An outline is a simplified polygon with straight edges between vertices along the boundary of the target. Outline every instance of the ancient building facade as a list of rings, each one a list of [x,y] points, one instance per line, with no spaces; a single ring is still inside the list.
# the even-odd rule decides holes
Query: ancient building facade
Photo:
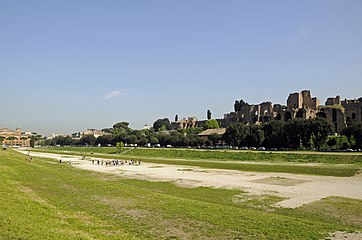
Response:
[[[250,123],[255,124],[267,123],[272,120],[276,119],[280,120],[282,115],[282,111],[286,108],[278,104],[273,105],[271,102],[264,102],[260,104],[254,104],[250,105],[248,104],[244,106],[239,110],[235,112],[231,112],[227,114],[224,114],[224,119],[223,123],[229,123],[227,124],[221,124],[225,126],[234,122],[242,122],[246,124]]]
[[[6,128],[1,128],[0,131],[0,142],[3,144],[10,146],[15,146],[28,147],[30,146],[30,142],[31,134],[25,134],[22,133],[20,128],[18,128],[14,131],[10,129]]]
[[[357,99],[349,100],[346,99],[340,103],[344,107],[345,111],[346,120],[347,124],[357,122],[361,122],[362,120],[362,98]]]
[[[287,101],[287,109],[282,113],[283,115],[283,120],[286,121],[297,118],[306,119],[312,118],[316,117],[316,115],[320,101],[315,96],[313,99],[309,90],[303,90],[302,92],[298,93],[291,93],[288,98]]]
[[[271,102],[264,102],[260,104],[256,104],[250,105],[242,101],[242,106],[234,109],[236,111],[224,115],[223,127],[234,122],[242,122],[246,124],[260,124],[268,122],[272,120],[279,120],[286,121],[298,118],[303,119],[311,119],[317,117],[323,117],[334,127],[336,132],[340,132],[350,123],[362,121],[362,98],[351,100],[347,100],[341,101],[340,96],[332,97],[328,98],[324,106],[321,106],[318,98],[312,96],[309,90],[302,90],[304,91],[289,94],[287,101],[287,106],[276,104],[273,105]]]
[[[196,117],[187,117],[189,118],[184,118],[178,121],[174,122],[171,123],[171,129],[179,129],[179,128],[183,129],[192,128],[197,126],[198,120]]]

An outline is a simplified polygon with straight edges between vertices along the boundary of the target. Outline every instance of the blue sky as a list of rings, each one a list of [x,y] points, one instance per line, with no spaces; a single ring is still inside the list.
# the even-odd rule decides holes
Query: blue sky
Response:
[[[206,118],[206,111],[210,108],[214,118],[222,118],[223,114],[233,110],[233,104],[236,99],[243,99],[251,104],[269,100],[275,103],[285,104],[289,93],[308,89],[324,103],[327,97],[339,94],[343,98],[361,98],[362,82],[362,0],[350,0],[258,1],[228,0],[168,1],[164,0],[102,1],[53,1],[25,1],[1,0],[0,5],[0,92],[1,96],[0,127],[20,128],[45,133],[70,133],[88,128],[100,128],[110,127],[117,121],[129,121],[132,128],[142,128],[145,123],[151,125],[158,118],[168,117],[172,120],[177,113],[180,117],[195,116],[200,119]]]

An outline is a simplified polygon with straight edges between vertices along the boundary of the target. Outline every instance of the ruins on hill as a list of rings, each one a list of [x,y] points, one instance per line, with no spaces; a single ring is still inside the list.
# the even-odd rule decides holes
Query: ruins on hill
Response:
[[[302,90],[304,91],[289,94],[286,106],[269,102],[265,102],[258,104],[248,104],[242,100],[238,101],[235,101],[234,108],[235,111],[224,115],[224,119],[222,120],[222,124],[224,127],[234,122],[241,122],[247,124],[260,124],[268,122],[272,120],[279,120],[286,121],[298,118],[303,119],[311,119],[318,116],[324,118],[334,127],[336,132],[340,132],[350,123],[362,121],[362,98],[350,100],[341,101],[339,96],[328,98],[324,105],[320,105],[319,99],[311,96],[310,90]]]

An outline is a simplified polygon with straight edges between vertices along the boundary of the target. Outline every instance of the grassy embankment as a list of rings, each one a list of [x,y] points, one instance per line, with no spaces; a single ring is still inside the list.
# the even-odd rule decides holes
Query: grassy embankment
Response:
[[[322,154],[312,154],[261,152],[256,152],[216,151],[173,149],[144,149],[140,148],[129,151],[125,154],[116,154],[116,148],[82,148],[71,147],[67,148],[55,148],[35,149],[34,151],[58,153],[61,154],[78,155],[82,154],[89,157],[93,157],[130,159],[136,159],[146,162],[164,164],[171,164],[189,166],[195,166],[207,168],[226,169],[233,170],[263,172],[276,172],[300,174],[320,175],[344,177],[352,176],[358,173],[362,165],[362,155]],[[316,165],[302,165],[299,163],[316,163]]]
[[[272,196],[253,197],[237,190],[201,188],[184,188],[168,183],[123,179],[119,177],[76,169],[66,164],[60,164],[48,159],[34,158],[32,162],[27,162],[25,156],[10,150],[0,150],[0,192],[1,196],[0,213],[0,239],[176,239],[193,238],[236,239],[320,239],[337,230],[362,231],[362,224],[360,220],[362,201],[339,198],[329,198],[298,209],[279,209],[269,205],[281,200]],[[343,218],[338,217],[343,214]]]

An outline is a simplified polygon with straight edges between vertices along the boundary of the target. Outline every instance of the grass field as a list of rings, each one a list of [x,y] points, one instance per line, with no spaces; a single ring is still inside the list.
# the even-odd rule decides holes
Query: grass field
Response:
[[[195,166],[207,168],[236,170],[254,172],[275,172],[301,174],[330,176],[345,177],[352,176],[358,173],[361,167],[362,155],[339,155],[323,154],[319,155],[315,154],[302,154],[254,152],[203,151],[193,150],[165,149],[135,149],[124,154],[115,154],[115,148],[46,148],[44,149],[35,149],[34,151],[58,153],[61,154],[82,155],[93,157],[131,159],[135,159],[150,163],[167,164],[190,166]],[[301,165],[298,163],[316,163],[319,165]],[[320,155],[321,159],[317,159]]]
[[[269,196],[250,196],[238,190],[202,188],[182,188],[169,183],[124,179],[119,177],[76,169],[66,164],[60,164],[48,159],[34,158],[32,162],[27,161],[25,156],[10,150],[0,151],[0,192],[1,196],[0,213],[0,239],[320,239],[327,237],[328,233],[336,231],[362,231],[362,225],[359,219],[362,201],[339,198],[329,198],[295,209],[280,209],[270,206],[281,199]],[[344,214],[343,218],[337,216]]]
[[[362,164],[362,153],[356,153],[352,154],[348,153],[301,152],[279,152],[257,151],[244,151],[222,150],[208,150],[186,149],[167,149],[163,148],[159,149],[155,148],[147,149],[149,148],[137,148],[126,153],[127,156],[158,158],[179,159],[206,160],[232,160],[243,161],[266,162],[274,162],[281,163],[279,162],[302,163],[320,163],[343,164]],[[84,153],[116,154],[116,148],[108,147],[54,147],[50,148],[46,148],[46,151],[64,151]]]

